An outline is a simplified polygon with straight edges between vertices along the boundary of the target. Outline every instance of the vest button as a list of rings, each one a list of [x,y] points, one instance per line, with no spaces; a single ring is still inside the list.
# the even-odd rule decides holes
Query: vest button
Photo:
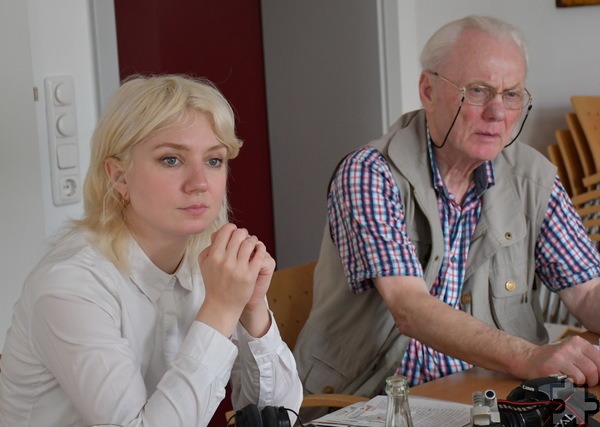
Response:
[[[505,285],[506,290],[510,292],[514,291],[516,288],[516,283],[512,280],[510,280],[506,282]]]
[[[512,238],[512,234],[511,232],[507,232],[505,233],[505,237],[507,240],[511,240]]]
[[[326,394],[330,394],[334,393],[334,387],[330,386],[325,386],[322,391],[322,392]]]
[[[464,304],[470,304],[472,300],[472,295],[469,293],[465,294],[462,294],[461,297],[461,303]]]

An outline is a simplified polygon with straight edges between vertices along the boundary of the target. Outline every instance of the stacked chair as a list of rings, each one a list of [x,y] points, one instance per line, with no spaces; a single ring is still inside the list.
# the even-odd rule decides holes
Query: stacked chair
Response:
[[[558,174],[577,211],[581,218],[591,240],[600,245],[600,96],[572,96],[571,101],[574,111],[567,114],[566,118],[568,129],[561,129],[556,131],[556,143],[549,146],[547,151],[548,157],[558,168]],[[542,307],[545,307],[546,322],[579,326],[578,321],[568,314],[567,310],[560,302],[558,296],[547,291],[542,286]]]
[[[572,96],[571,101],[575,111],[566,115],[568,129],[556,130],[557,143],[548,148],[548,158],[558,166],[558,174],[582,219],[591,239],[600,243],[600,96]]]

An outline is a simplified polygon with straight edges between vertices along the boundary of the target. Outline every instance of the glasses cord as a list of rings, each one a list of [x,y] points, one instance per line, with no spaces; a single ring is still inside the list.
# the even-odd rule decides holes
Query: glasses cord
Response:
[[[513,144],[520,134],[523,129],[524,125],[526,121],[530,111],[532,109],[532,105],[531,103],[528,107],[526,114],[522,122],[518,132],[511,142],[504,147],[505,148]]]
[[[444,146],[447,141],[447,139],[456,121],[464,103],[465,99],[464,95],[463,95],[457,111],[451,124],[451,125],[448,130],[441,145],[436,145],[432,138],[432,141],[431,139],[433,145],[437,148],[440,149]]]

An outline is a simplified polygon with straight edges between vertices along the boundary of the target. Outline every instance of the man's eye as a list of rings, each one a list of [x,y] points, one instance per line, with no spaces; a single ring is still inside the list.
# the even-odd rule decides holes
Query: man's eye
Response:
[[[165,165],[170,166],[174,166],[178,164],[179,164],[179,160],[175,157],[163,157],[161,160]]]
[[[468,87],[469,92],[473,94],[474,95],[486,95],[489,93],[490,89],[484,86],[474,86],[469,88]]]
[[[522,93],[519,91],[508,91],[504,93],[504,97],[510,99],[519,99],[522,97]]]

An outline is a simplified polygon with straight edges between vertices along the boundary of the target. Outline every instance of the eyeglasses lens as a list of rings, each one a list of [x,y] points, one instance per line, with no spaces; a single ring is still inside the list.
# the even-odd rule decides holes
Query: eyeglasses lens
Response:
[[[465,100],[467,103],[480,106],[485,105],[493,99],[497,94],[496,90],[490,87],[479,85],[465,88],[464,92]],[[502,97],[505,108],[516,110],[524,108],[529,103],[530,97],[528,93],[524,90],[509,90],[502,93]]]

